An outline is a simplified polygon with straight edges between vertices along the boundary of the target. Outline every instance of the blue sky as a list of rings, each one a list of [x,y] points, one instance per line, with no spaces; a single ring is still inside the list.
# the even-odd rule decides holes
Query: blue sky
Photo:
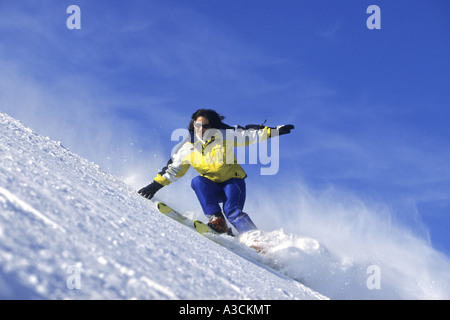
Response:
[[[146,173],[138,180],[148,182],[166,161],[175,143],[169,140],[173,129],[186,127],[191,114],[200,107],[213,108],[225,115],[228,124],[266,123],[270,125],[293,123],[296,131],[280,140],[280,170],[276,176],[259,176],[259,167],[246,165],[252,185],[262,184],[276,187],[302,180],[314,190],[332,187],[348,191],[368,201],[382,202],[391,206],[401,220],[427,230],[433,246],[450,255],[450,241],[447,230],[450,223],[450,89],[450,40],[449,2],[445,0],[427,1],[334,1],[202,0],[178,1],[102,1],[20,0],[0,2],[0,109],[41,133],[48,136],[117,175],[144,168]],[[66,8],[74,3],[81,8],[81,30],[68,30]],[[368,30],[366,8],[374,3],[381,8],[381,30]]]

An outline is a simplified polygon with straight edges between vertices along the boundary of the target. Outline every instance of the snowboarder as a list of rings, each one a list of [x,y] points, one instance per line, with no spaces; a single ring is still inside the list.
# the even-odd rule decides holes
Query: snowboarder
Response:
[[[243,168],[237,162],[233,147],[238,146],[243,146],[260,141],[264,141],[272,136],[290,133],[290,130],[294,129],[294,125],[283,125],[273,129],[263,125],[249,125],[245,127],[236,126],[232,127],[222,122],[224,116],[219,115],[216,111],[209,109],[198,109],[192,116],[188,127],[190,135],[186,140],[181,143],[166,165],[157,175],[152,183],[137,192],[150,200],[157,191],[182,177],[187,171],[191,165],[200,175],[192,179],[191,186],[195,192],[205,215],[209,218],[208,226],[219,233],[228,233],[229,229],[225,217],[235,228],[240,234],[257,228],[248,215],[243,211],[246,194],[246,188],[245,179],[247,175]],[[223,203],[223,213],[219,204]]]

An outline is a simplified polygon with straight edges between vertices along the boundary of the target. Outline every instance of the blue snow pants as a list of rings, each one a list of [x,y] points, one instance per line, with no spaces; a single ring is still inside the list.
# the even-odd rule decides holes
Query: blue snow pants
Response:
[[[243,210],[246,194],[245,179],[233,178],[221,183],[217,183],[202,176],[197,176],[191,180],[191,186],[195,192],[205,215],[210,216],[222,212],[220,205],[220,203],[223,203],[223,212],[228,221],[232,224],[239,233],[246,232],[257,228],[248,215]]]

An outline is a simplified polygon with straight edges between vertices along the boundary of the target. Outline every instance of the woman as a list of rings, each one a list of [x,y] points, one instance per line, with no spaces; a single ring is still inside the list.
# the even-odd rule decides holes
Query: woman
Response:
[[[199,109],[192,115],[189,127],[190,136],[180,145],[166,165],[157,175],[152,183],[137,192],[150,200],[157,191],[182,177],[191,165],[200,175],[192,179],[191,185],[196,194],[204,213],[209,219],[208,225],[214,230],[220,233],[230,233],[225,217],[240,234],[257,228],[248,215],[243,211],[246,193],[245,179],[247,175],[243,169],[237,162],[233,148],[237,146],[244,146],[254,142],[263,141],[278,133],[280,135],[288,133],[295,127],[291,125],[279,126],[275,129],[264,126],[249,125],[244,128],[240,127],[230,127],[221,121],[225,118],[212,109]]]

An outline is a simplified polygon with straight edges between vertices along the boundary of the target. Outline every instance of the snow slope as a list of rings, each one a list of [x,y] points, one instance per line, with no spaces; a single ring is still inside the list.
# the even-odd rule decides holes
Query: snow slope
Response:
[[[98,166],[70,152],[59,143],[40,136],[5,114],[0,114],[0,298],[5,299],[247,299],[321,299],[325,297],[300,283],[261,264],[265,260],[255,261],[255,255],[236,245],[240,250],[238,255],[212,242],[186,227],[157,212],[152,203],[136,194],[136,190],[100,170]]]

